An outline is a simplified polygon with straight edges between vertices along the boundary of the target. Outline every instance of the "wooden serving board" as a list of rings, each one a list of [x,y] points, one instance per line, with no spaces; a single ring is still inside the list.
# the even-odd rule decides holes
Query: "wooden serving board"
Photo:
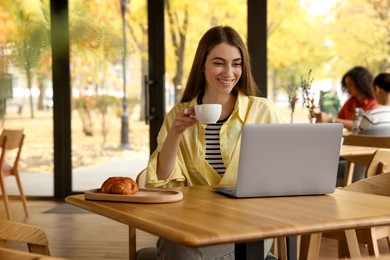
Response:
[[[166,203],[179,201],[183,199],[183,195],[181,191],[172,190],[164,189],[141,189],[136,193],[132,195],[127,195],[111,194],[103,193],[98,189],[94,189],[92,190],[88,190],[84,192],[84,198],[88,200],[111,201],[123,202],[136,203]]]

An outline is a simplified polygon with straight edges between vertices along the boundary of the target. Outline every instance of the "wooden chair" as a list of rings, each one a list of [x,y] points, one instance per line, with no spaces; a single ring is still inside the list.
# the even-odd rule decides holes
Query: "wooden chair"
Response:
[[[48,240],[45,232],[40,228],[36,226],[31,225],[17,222],[13,221],[0,219],[0,247],[5,247],[6,241],[14,241],[26,243],[28,247],[29,253],[35,253],[45,255],[50,255],[50,252],[48,244]]]
[[[380,174],[390,171],[390,150],[380,149],[374,153],[374,154],[366,170],[365,175],[366,178],[369,177]]]
[[[11,213],[10,215],[8,196],[5,183],[4,177],[9,176],[14,176],[16,180],[20,195],[21,200],[23,204],[24,210],[26,217],[28,216],[28,212],[26,200],[23,190],[19,173],[18,166],[22,148],[25,135],[23,134],[23,130],[12,130],[4,129],[0,136],[0,146],[1,150],[0,161],[0,186],[5,206],[6,214],[8,219],[11,219]],[[17,153],[12,156],[13,162],[10,164],[6,163],[6,159],[10,159],[7,155],[11,155],[13,151]]]
[[[386,148],[390,149],[390,136],[377,136],[357,134],[351,134],[344,137],[343,144],[347,145],[362,146],[366,146],[382,148]],[[366,156],[350,156],[345,158],[348,162],[346,168],[344,179],[344,185],[346,186],[351,184],[352,182],[355,164],[366,166],[370,163],[372,157]]]
[[[390,196],[390,172],[385,173],[369,177],[359,181],[355,182],[350,185],[343,188],[345,190],[356,192],[362,192],[370,194],[385,196]],[[390,249],[390,226],[380,226],[378,227],[373,227],[365,229],[355,229],[356,233],[357,241],[362,244],[366,244],[368,249],[369,255],[379,257],[378,239],[386,238]],[[339,257],[347,257],[351,256],[351,246],[347,241],[346,237],[346,233],[342,231],[337,231],[333,232],[328,232],[323,234],[323,237],[331,238],[339,240]],[[359,250],[355,248],[354,250]]]
[[[140,189],[144,189],[145,187],[146,176],[147,172],[146,168],[144,169],[138,174],[136,178],[136,182],[138,186]]]

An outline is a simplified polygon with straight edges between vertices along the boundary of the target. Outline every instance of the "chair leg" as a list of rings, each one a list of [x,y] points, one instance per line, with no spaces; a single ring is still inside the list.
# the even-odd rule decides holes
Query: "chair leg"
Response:
[[[19,191],[21,200],[22,201],[25,213],[26,218],[27,217],[29,216],[27,206],[26,198],[24,194],[21,182],[20,176],[18,171],[16,170],[17,171],[13,171],[13,175],[15,176]]]
[[[351,258],[361,258],[361,256],[358,242],[355,230],[354,229],[344,230],[346,239],[349,255]]]
[[[365,229],[363,233],[364,233],[365,243],[367,243],[368,247],[368,251],[370,256],[380,257],[379,256],[379,248],[377,240],[376,232],[375,231],[375,227],[371,227],[373,228]]]
[[[277,252],[278,258],[280,260],[287,260],[287,252],[286,237],[279,237],[275,239],[276,243],[274,241],[274,246],[275,244],[277,248]]]
[[[271,250],[270,250],[274,256],[279,254],[278,253],[277,251],[279,246],[277,240],[277,238],[274,238],[273,241],[271,248]]]
[[[3,198],[5,208],[7,219],[11,220],[11,216],[9,207],[8,194],[7,194],[5,185],[4,180],[2,173],[0,173],[0,186]]]

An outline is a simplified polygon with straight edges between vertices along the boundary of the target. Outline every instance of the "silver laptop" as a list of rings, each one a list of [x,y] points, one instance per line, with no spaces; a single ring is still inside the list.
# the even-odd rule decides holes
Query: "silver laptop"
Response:
[[[302,124],[247,124],[243,126],[237,180],[237,187],[218,187],[214,190],[239,198],[252,197],[315,195],[334,193],[336,185],[337,174],[342,135],[343,125],[338,123]]]

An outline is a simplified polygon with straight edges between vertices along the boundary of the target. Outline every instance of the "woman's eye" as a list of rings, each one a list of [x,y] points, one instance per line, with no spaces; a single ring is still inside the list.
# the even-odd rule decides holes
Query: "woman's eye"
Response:
[[[221,66],[224,64],[221,62],[214,62],[214,65]]]
[[[233,63],[233,66],[236,67],[240,67],[241,65],[241,63]]]

